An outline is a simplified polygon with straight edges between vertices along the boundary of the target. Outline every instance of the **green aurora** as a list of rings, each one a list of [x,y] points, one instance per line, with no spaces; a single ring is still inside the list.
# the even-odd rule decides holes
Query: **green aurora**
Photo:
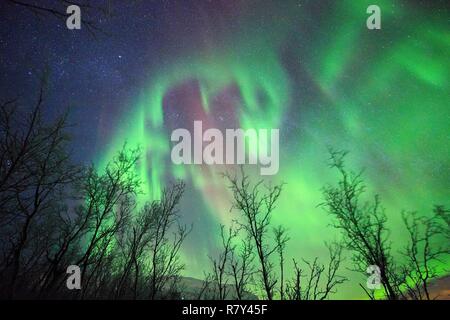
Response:
[[[211,36],[203,47],[193,46],[168,57],[169,63],[149,66],[148,84],[142,88],[141,94],[130,102],[120,126],[116,128],[107,149],[97,159],[101,168],[126,141],[129,146],[140,146],[144,151],[144,156],[136,169],[144,183],[142,201],[158,198],[164,185],[172,179],[186,179],[194,198],[184,199],[180,211],[185,222],[194,223],[194,229],[184,248],[183,257],[187,264],[186,275],[201,278],[208,262],[207,255],[217,249],[219,223],[227,223],[238,213],[230,211],[230,195],[219,173],[230,167],[176,166],[170,162],[170,129],[165,122],[165,112],[171,112],[164,102],[168,94],[179,87],[197,81],[200,99],[194,107],[187,102],[185,109],[201,106],[207,119],[221,113],[215,98],[231,87],[237,88],[239,99],[229,98],[237,119],[236,128],[280,128],[280,172],[270,180],[274,183],[286,183],[272,222],[288,227],[291,240],[287,249],[287,258],[327,258],[324,242],[339,238],[338,233],[330,227],[329,216],[318,206],[322,200],[321,188],[326,184],[336,182],[336,176],[327,167],[327,146],[349,150],[348,164],[355,170],[365,169],[364,175],[369,194],[379,193],[388,217],[394,251],[404,246],[405,235],[401,220],[401,210],[413,210],[425,214],[431,213],[434,204],[449,205],[450,177],[449,164],[449,105],[450,35],[447,17],[436,15],[431,7],[426,13],[406,1],[376,1],[382,11],[382,29],[374,31],[366,29],[366,7],[374,1],[345,1],[331,2],[328,10],[315,16],[313,4],[299,6],[294,2],[277,1],[272,5],[244,5],[239,17],[220,32]],[[337,298],[363,298],[364,294],[356,285],[365,279],[352,271],[343,271],[350,280],[338,291]],[[192,221],[192,209],[203,222]],[[256,170],[251,170],[253,180],[260,179]]]

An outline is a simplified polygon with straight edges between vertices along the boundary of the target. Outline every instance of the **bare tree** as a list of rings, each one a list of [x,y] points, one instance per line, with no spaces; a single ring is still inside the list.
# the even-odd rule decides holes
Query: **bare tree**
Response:
[[[127,284],[131,284],[131,290],[133,299],[137,299],[139,290],[139,286],[142,282],[142,275],[145,262],[145,250],[153,239],[155,235],[150,231],[154,230],[159,206],[157,202],[152,202],[145,205],[133,219],[132,223],[125,231],[122,237],[118,238],[118,242],[123,260],[123,268],[121,271],[121,275],[115,288],[115,298],[123,297]]]
[[[270,231],[270,226],[271,216],[275,208],[275,205],[281,193],[282,186],[278,185],[273,187],[268,186],[265,193],[261,193],[262,180],[252,186],[247,175],[246,176],[241,166],[241,180],[236,176],[232,176],[229,174],[224,174],[230,184],[230,188],[232,192],[234,201],[233,208],[237,209],[242,215],[243,221],[238,223],[247,234],[253,239],[256,252],[260,267],[259,272],[263,290],[268,300],[273,300],[274,288],[277,282],[273,264],[270,260],[273,253],[277,250],[277,246],[270,246],[267,238]]]
[[[277,252],[279,256],[280,274],[280,300],[284,300],[285,296],[284,293],[284,253],[286,245],[286,244],[289,240],[289,236],[288,238],[286,230],[283,226],[278,226],[278,227],[274,229],[274,233],[275,237]]]
[[[249,286],[252,281],[253,276],[255,272],[254,264],[253,264],[255,255],[254,254],[254,248],[252,238],[247,234],[241,242],[240,246],[236,247],[231,251],[230,262],[230,274],[233,280],[233,284],[235,289],[236,299],[242,300],[248,291]]]
[[[302,300],[302,276],[303,270],[298,266],[297,262],[294,258],[293,260],[294,270],[294,278],[290,281],[288,281],[286,288],[286,295],[289,300]]]
[[[140,150],[125,147],[103,168],[90,167],[84,168],[72,164],[67,149],[69,138],[66,132],[67,114],[63,114],[51,122],[44,120],[43,109],[45,94],[46,74],[43,75],[36,103],[26,112],[16,98],[0,104],[0,281],[1,285],[0,296],[5,298],[26,297],[53,298],[118,298],[129,297],[174,298],[179,296],[178,284],[183,266],[179,259],[179,250],[190,229],[180,223],[176,208],[184,191],[184,183],[178,183],[173,188],[165,190],[161,200],[146,204],[141,210],[137,209],[136,197],[140,190],[141,183],[135,169],[140,156]],[[75,264],[81,267],[82,290],[75,293],[67,291],[64,284],[67,266]]]
[[[200,288],[196,293],[196,295],[195,299],[198,300],[202,300],[211,299],[215,296],[214,289],[213,285],[212,284],[213,275],[210,273],[204,272],[204,274],[201,287]]]
[[[103,174],[98,174],[96,169],[92,167],[88,170],[86,177],[82,183],[81,190],[85,203],[79,210],[88,228],[86,235],[85,249],[75,264],[80,266],[81,270],[81,275],[86,288],[93,277],[107,254],[110,245],[113,245],[115,235],[125,224],[129,218],[135,206],[134,197],[139,191],[140,181],[134,170],[136,164],[140,155],[139,149],[129,149],[125,146],[118,154],[106,167]],[[84,290],[83,295],[87,294],[88,290]]]
[[[433,210],[438,229],[439,229],[441,234],[450,242],[450,210],[446,209],[443,205],[435,205],[434,210]]]
[[[164,288],[168,285],[174,286],[179,279],[179,273],[184,269],[184,265],[179,261],[179,251],[183,242],[192,229],[180,223],[178,214],[177,207],[184,191],[185,185],[181,182],[168,189],[164,190],[158,206],[153,233],[153,238],[148,248],[151,261],[150,272],[148,280],[149,282],[149,298],[152,299],[162,298]],[[173,228],[175,228],[172,238],[168,237]]]
[[[328,298],[330,294],[334,293],[337,286],[348,280],[346,278],[337,274],[342,261],[342,246],[335,243],[327,246],[329,251],[329,260],[328,265],[320,264],[317,257],[311,262],[303,259],[303,261],[306,266],[305,270],[300,268],[297,262],[293,258],[294,270],[294,277],[288,284],[286,290],[287,297],[291,300],[324,300]],[[301,280],[303,276],[304,281]]]
[[[44,235],[47,218],[64,197],[68,186],[78,178],[79,169],[70,163],[69,155],[67,149],[68,137],[65,131],[67,124],[67,114],[60,116],[52,123],[46,123],[42,118],[42,111],[45,94],[45,79],[42,79],[37,99],[28,116],[24,117],[17,112],[19,108],[16,100],[8,101],[0,106],[0,129],[1,133],[0,150],[0,205],[2,248],[3,254],[0,267],[0,276],[2,283],[8,283],[4,288],[4,294],[11,299],[14,295],[18,279],[25,270],[22,268],[30,269],[41,262],[45,252],[38,244],[42,244],[46,241]],[[27,283],[22,284],[28,288]]]
[[[77,211],[74,215],[68,211],[64,211],[52,219],[54,225],[48,229],[53,230],[51,243],[46,247],[46,258],[47,262],[44,270],[38,284],[37,283],[33,291],[37,291],[40,298],[51,296],[61,283],[65,274],[67,266],[73,263],[72,259],[77,256],[79,251],[81,251],[81,241],[88,230],[87,222],[82,215],[77,215],[81,212]]]
[[[235,249],[235,245],[233,244],[233,240],[237,235],[239,230],[233,227],[233,225],[230,226],[226,232],[224,225],[220,225],[221,242],[222,248],[217,258],[211,257],[210,258],[212,265],[212,283],[216,288],[215,292],[217,292],[217,299],[222,300],[226,300],[228,293],[228,274],[227,270],[231,256]]]
[[[139,157],[139,150],[131,150],[124,148],[105,169],[104,174],[98,174],[93,168],[89,169],[81,185],[81,193],[84,204],[77,208],[75,217],[67,219],[63,240],[49,256],[51,261],[44,282],[46,295],[50,294],[49,289],[62,281],[64,273],[61,266],[66,266],[70,260],[81,267],[83,283],[82,298],[101,298],[108,297],[117,299],[146,297],[150,294],[152,299],[171,298],[178,296],[177,289],[179,274],[183,267],[179,260],[178,252],[189,230],[179,223],[176,208],[184,189],[184,184],[180,183],[173,186],[173,188],[164,190],[162,199],[145,204],[137,214],[134,197],[139,190],[140,181],[134,174],[133,168]]]
[[[419,300],[430,300],[429,282],[434,278],[436,278],[439,274],[436,269],[436,266],[442,256],[449,253],[448,247],[443,247],[439,245],[439,239],[442,235],[442,230],[438,215],[430,217],[424,217],[418,216],[416,212],[404,213],[402,215],[404,223],[408,232],[410,239],[403,252],[406,262],[403,268],[403,272],[407,277],[405,282],[406,290],[406,294],[408,298]]]
[[[189,230],[179,223],[176,207],[184,191],[184,184],[178,184],[171,189],[165,191],[161,200],[149,203],[137,214],[135,198],[140,191],[141,182],[135,172],[135,167],[140,155],[140,150],[125,147],[101,170],[92,166],[84,170],[71,164],[66,148],[68,137],[65,132],[67,115],[60,116],[54,123],[46,123],[41,116],[44,99],[44,80],[36,103],[27,118],[19,113],[18,100],[10,100],[0,105],[0,129],[2,133],[0,151],[0,235],[1,239],[0,280],[2,284],[2,297],[35,296],[42,298],[55,297],[78,297],[63,290],[67,265],[75,264],[80,266],[82,281],[81,298],[100,298],[110,296],[109,292],[113,292],[115,298],[130,296],[137,299],[139,292],[149,291],[152,298],[163,297],[163,290],[171,297],[176,296],[176,285],[179,281],[179,273],[183,267],[179,260],[178,252]]]
[[[329,186],[324,189],[325,201],[323,205],[330,214],[335,217],[336,222],[334,226],[343,232],[345,247],[353,252],[353,261],[358,271],[365,274],[367,266],[374,265],[380,269],[380,278],[386,297],[393,300],[402,298],[425,299],[430,299],[429,282],[438,275],[436,268],[441,256],[449,253],[448,247],[443,247],[439,244],[444,238],[448,240],[449,220],[448,212],[441,206],[435,206],[433,217],[420,217],[415,212],[402,214],[404,223],[410,239],[402,252],[403,260],[399,259],[395,260],[392,254],[386,225],[387,219],[381,206],[379,198],[376,194],[372,203],[363,203],[362,198],[366,190],[360,173],[356,174],[346,169],[344,164],[345,152],[330,150],[331,158],[331,167],[337,169],[340,175],[340,180],[337,186]],[[368,292],[361,284],[361,286],[371,299],[375,298],[373,293]]]
[[[337,186],[328,186],[324,188],[323,193],[325,200],[322,205],[335,219],[334,227],[341,231],[344,237],[344,246],[353,252],[352,258],[356,270],[365,274],[368,266],[375,265],[380,269],[380,280],[388,299],[398,299],[401,295],[400,287],[404,282],[404,278],[394,260],[391,254],[391,248],[387,236],[388,230],[386,224],[387,218],[380,204],[379,197],[375,196],[373,201],[364,203],[361,198],[366,190],[360,173],[355,173],[347,170],[344,163],[346,152],[330,150],[330,167],[339,171],[340,179]]]

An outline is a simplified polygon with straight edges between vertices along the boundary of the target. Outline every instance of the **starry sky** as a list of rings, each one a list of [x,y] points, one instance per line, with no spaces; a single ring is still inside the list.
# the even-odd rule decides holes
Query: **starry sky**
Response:
[[[350,151],[349,164],[357,170],[364,167],[368,190],[381,196],[389,221],[395,249],[404,245],[405,235],[401,228],[401,210],[416,210],[429,215],[434,204],[449,205],[450,176],[449,165],[449,93],[450,47],[449,8],[445,1],[350,1],[262,1],[200,0],[196,1],[96,1],[108,9],[106,14],[94,11],[82,12],[82,30],[68,30],[63,21],[51,16],[37,16],[27,10],[4,1],[0,2],[0,90],[2,99],[20,96],[25,105],[34,100],[39,76],[46,67],[50,70],[46,102],[48,118],[70,108],[73,161],[103,166],[124,143],[143,147],[145,154],[137,170],[145,184],[144,200],[157,199],[167,182],[182,178],[187,184],[187,191],[180,208],[183,221],[195,224],[183,250],[187,276],[202,277],[208,254],[217,251],[219,223],[229,223],[236,213],[230,213],[231,198],[220,172],[236,169],[231,166],[174,166],[170,159],[170,133],[177,128],[192,128],[194,120],[202,120],[205,128],[280,128],[280,171],[268,182],[286,184],[274,216],[274,223],[287,225],[290,233],[288,257],[326,257],[324,242],[339,238],[329,225],[329,217],[317,206],[321,201],[321,188],[337,178],[327,167],[327,146]],[[366,9],[372,3],[381,7],[382,30],[366,29]],[[354,284],[361,280],[355,273],[347,272],[351,280],[338,297],[358,297],[362,295]],[[83,18],[93,21],[100,30],[93,35],[83,27]],[[253,179],[259,179],[258,170],[248,169]],[[54,1],[39,1],[53,6]]]

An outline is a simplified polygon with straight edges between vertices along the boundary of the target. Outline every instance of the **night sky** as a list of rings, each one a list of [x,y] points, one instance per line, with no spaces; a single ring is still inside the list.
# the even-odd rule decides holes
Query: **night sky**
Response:
[[[25,106],[36,99],[39,75],[47,66],[50,71],[46,101],[47,116],[51,118],[69,108],[74,161],[102,167],[123,144],[143,147],[145,154],[138,170],[145,183],[145,200],[156,199],[167,182],[182,178],[187,184],[187,190],[179,211],[186,223],[194,223],[194,229],[182,250],[187,266],[186,275],[202,277],[208,254],[217,250],[219,223],[227,223],[237,214],[230,211],[230,196],[220,172],[235,168],[220,166],[174,166],[170,159],[170,133],[177,128],[192,128],[193,120],[202,120],[205,128],[280,128],[280,169],[277,175],[266,179],[274,183],[286,182],[274,219],[274,224],[281,223],[290,229],[289,257],[326,257],[326,247],[322,244],[339,236],[329,225],[329,217],[319,208],[322,186],[335,181],[336,176],[327,167],[327,146],[350,151],[348,162],[356,170],[363,168],[369,192],[380,194],[389,219],[395,248],[404,246],[405,235],[401,229],[401,210],[416,210],[423,214],[430,214],[434,204],[449,205],[450,178],[449,125],[450,16],[447,1],[261,1],[122,1],[98,2],[110,9],[110,15],[93,12],[82,13],[82,30],[68,30],[63,21],[51,16],[36,16],[28,10],[2,1],[0,5],[0,90],[2,99],[19,96]],[[382,30],[366,29],[366,9],[369,4],[380,5],[382,17]],[[83,16],[94,21],[101,31],[92,34],[83,27]],[[361,278],[349,271],[350,282],[343,287],[353,288]],[[363,292],[342,290],[340,297],[360,297]],[[256,181],[259,171],[249,167],[249,172]],[[42,5],[55,2],[39,1]]]

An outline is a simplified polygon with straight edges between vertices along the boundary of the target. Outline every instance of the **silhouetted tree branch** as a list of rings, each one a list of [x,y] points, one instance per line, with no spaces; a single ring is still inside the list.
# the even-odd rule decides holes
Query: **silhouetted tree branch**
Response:
[[[41,117],[45,93],[45,78],[42,79],[37,99],[27,118],[18,113],[17,100],[8,101],[0,106],[0,129],[1,133],[0,142],[0,208],[2,247],[3,256],[0,265],[0,279],[5,285],[3,294],[12,299],[14,295],[18,280],[23,273],[41,264],[45,251],[39,244],[45,243],[46,231],[44,227],[48,218],[66,196],[67,187],[79,178],[80,169],[71,164],[67,150],[68,137],[65,132],[67,120],[66,114],[59,117],[52,123],[46,123]],[[30,281],[26,281],[20,285],[27,287],[30,285]]]
[[[281,226],[278,226],[278,227],[274,229],[275,240],[278,254],[279,255],[280,275],[280,300],[284,300],[285,296],[284,295],[284,253],[286,245],[286,244],[289,240],[289,238],[286,233],[287,233],[285,228]]]
[[[379,197],[375,196],[373,201],[364,203],[361,198],[366,190],[360,173],[355,173],[347,170],[344,163],[346,152],[330,150],[330,167],[336,169],[341,177],[337,186],[326,186],[323,191],[325,201],[322,205],[335,219],[334,227],[342,232],[344,239],[344,246],[353,252],[352,257],[356,270],[365,274],[367,267],[374,264],[380,268],[381,283],[389,299],[398,299],[401,295],[399,288],[404,282],[404,278],[395,264],[390,251],[390,244],[387,238],[386,216],[380,205]]]
[[[73,5],[79,6],[81,11],[82,26],[86,26],[86,30],[95,38],[98,33],[107,34],[99,26],[96,17],[102,17],[111,16],[111,8],[110,1],[108,0],[102,5],[94,4],[94,1],[87,1],[54,0],[44,4],[39,1],[15,0],[6,0],[6,2],[17,7],[27,10],[40,19],[42,17],[44,18],[49,16],[54,18],[65,24],[69,15],[66,12],[68,6]]]
[[[151,262],[149,279],[150,291],[149,295],[150,299],[155,299],[162,294],[164,286],[171,282],[177,281],[180,272],[185,267],[179,260],[179,251],[183,242],[192,229],[192,225],[189,229],[186,225],[180,224],[177,212],[177,206],[183,194],[185,186],[184,183],[177,183],[173,188],[164,190],[162,196],[160,203],[159,201],[153,232],[154,236],[149,246],[149,254],[151,258]],[[173,227],[175,228],[172,239],[168,237]]]
[[[293,259],[294,269],[294,278],[287,284],[286,293],[289,300],[324,300],[328,298],[331,293],[335,293],[335,290],[338,285],[343,283],[348,280],[344,277],[337,274],[342,261],[342,246],[335,243],[327,246],[329,251],[329,261],[327,266],[319,263],[317,256],[312,262],[302,259],[308,270],[301,269],[295,259]],[[303,276],[305,281],[301,281]]]
[[[236,299],[241,300],[244,298],[244,294],[247,292],[249,285],[252,281],[252,278],[255,272],[255,269],[253,264],[255,255],[254,254],[254,248],[252,243],[252,239],[247,234],[241,242],[239,249],[235,248],[231,251],[230,264],[230,272],[233,282],[236,294]]]
[[[235,249],[235,245],[233,243],[233,239],[236,237],[239,230],[230,226],[226,232],[225,230],[225,226],[221,224],[220,228],[221,242],[222,247],[220,252],[217,258],[210,257],[212,265],[212,276],[213,284],[216,288],[217,295],[217,299],[222,300],[226,300],[228,292],[227,288],[228,284],[228,274],[227,270],[231,256]]]
[[[267,238],[270,228],[271,215],[275,209],[275,205],[281,193],[282,186],[268,187],[266,192],[261,193],[262,180],[252,186],[241,166],[241,178],[227,174],[225,176],[229,182],[234,201],[233,208],[237,209],[242,215],[243,221],[239,223],[242,228],[254,241],[254,246],[260,267],[258,271],[260,275],[262,286],[268,300],[273,300],[273,289],[277,282],[273,265],[270,259],[273,253],[277,250],[277,246],[271,247],[268,242]]]
[[[418,216],[415,212],[404,213],[403,212],[402,217],[410,238],[408,243],[403,252],[406,262],[403,268],[403,272],[407,277],[405,283],[407,294],[410,298],[418,300],[430,300],[429,281],[438,276],[436,268],[436,264],[442,256],[449,253],[448,247],[441,247],[436,241],[442,234],[441,226],[438,220],[439,216],[433,216],[430,218]]]

